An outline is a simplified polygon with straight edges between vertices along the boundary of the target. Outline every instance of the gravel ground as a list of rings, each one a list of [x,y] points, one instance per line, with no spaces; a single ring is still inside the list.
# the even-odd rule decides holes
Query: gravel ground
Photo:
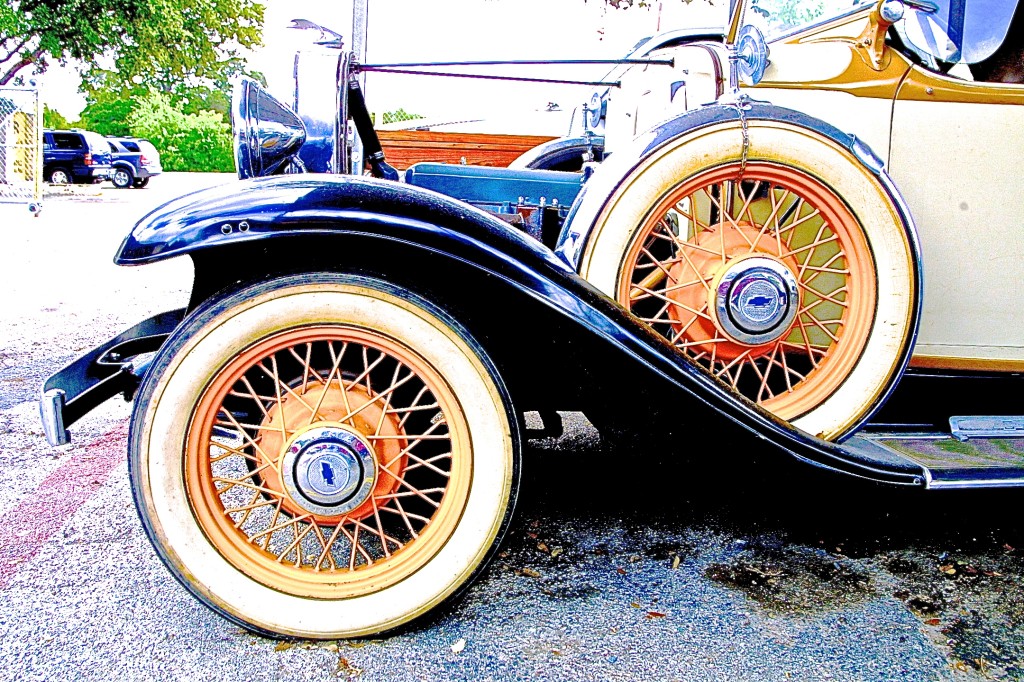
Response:
[[[0,496],[0,680],[202,679],[235,680],[943,680],[1024,679],[1024,534],[1020,525],[1022,495],[1016,492],[908,493],[833,478],[791,464],[772,452],[724,452],[703,435],[665,450],[692,453],[688,462],[650,463],[638,486],[624,487],[617,472],[625,459],[643,458],[645,453],[610,450],[581,415],[568,414],[563,438],[530,442],[516,519],[497,559],[463,597],[390,637],[342,642],[280,642],[252,635],[206,610],[177,585],[149,547],[132,506],[124,458],[128,404],[114,399],[75,425],[73,445],[53,450],[44,443],[34,401],[40,380],[77,354],[153,313],[180,306],[187,300],[191,265],[179,260],[134,269],[113,266],[111,256],[133,221],[161,202],[197,187],[233,180],[230,176],[164,174],[142,191],[76,187],[47,197],[40,217],[32,218],[23,207],[0,206],[4,236],[0,280]]]

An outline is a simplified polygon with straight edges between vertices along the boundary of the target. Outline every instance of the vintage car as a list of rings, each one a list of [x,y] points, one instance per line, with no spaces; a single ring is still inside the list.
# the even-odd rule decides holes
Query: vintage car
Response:
[[[135,398],[129,441],[130,480],[143,525],[164,563],[191,593],[227,619],[277,636],[335,638],[379,633],[410,621],[466,587],[492,556],[514,510],[527,411],[536,411],[557,432],[556,410],[579,410],[612,436],[661,436],[695,466],[722,466],[715,449],[725,438],[858,478],[912,489],[1023,486],[1024,260],[1014,170],[1024,127],[1024,88],[1011,82],[1021,74],[1020,13],[1011,1],[893,0],[817,4],[812,10],[751,0],[736,6],[724,31],[669,33],[618,64],[608,91],[596,94],[579,150],[588,155],[580,172],[419,164],[400,178],[384,159],[359,88],[357,73],[386,65],[355,64],[345,51],[300,59],[294,111],[251,81],[238,84],[234,109],[239,182],[181,197],[147,215],[128,234],[115,261],[133,266],[188,255],[196,276],[188,308],[156,315],[88,353],[44,382],[40,411],[51,444],[67,443],[67,426],[117,392]],[[348,173],[355,130],[372,177]],[[652,453],[638,448],[623,454],[615,485]],[[604,162],[590,161],[597,135],[603,138]]]

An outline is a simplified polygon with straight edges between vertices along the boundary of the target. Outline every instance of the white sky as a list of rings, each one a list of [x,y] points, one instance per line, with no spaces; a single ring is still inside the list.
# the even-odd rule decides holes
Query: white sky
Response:
[[[652,9],[613,10],[599,0],[369,0],[367,62],[395,62],[463,60],[619,58],[642,37],[657,32],[658,21],[662,30],[684,26],[722,26],[728,0],[692,0],[654,0]],[[549,102],[557,102],[566,113],[589,97],[594,88],[583,86],[560,86],[368,73],[366,92],[371,111],[386,111],[400,108],[430,117],[486,116],[508,119],[525,112],[541,110]],[[346,46],[351,47],[351,0],[265,0],[264,47],[252,54],[249,65],[267,75],[270,91],[286,103],[291,101],[293,56],[296,49],[310,49],[316,33],[286,28],[293,18],[304,18],[332,28],[346,37]],[[77,79],[66,70],[54,68],[42,78],[45,101],[68,117],[75,118],[85,103],[77,91]],[[609,67],[546,67],[507,68],[501,72],[532,77],[599,79]]]

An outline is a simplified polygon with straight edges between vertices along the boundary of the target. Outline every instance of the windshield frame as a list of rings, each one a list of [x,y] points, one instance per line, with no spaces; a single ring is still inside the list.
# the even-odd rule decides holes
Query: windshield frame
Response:
[[[821,15],[796,26],[777,32],[773,32],[767,29],[762,21],[751,21],[751,14],[760,14],[759,8],[754,6],[760,0],[741,0],[733,5],[733,11],[730,15],[730,21],[729,42],[733,42],[735,38],[732,28],[739,29],[742,25],[752,23],[764,34],[766,42],[771,43],[783,41],[794,36],[823,25],[833,22],[842,20],[864,12],[878,5],[878,0],[861,0],[846,10],[832,13],[826,11]]]

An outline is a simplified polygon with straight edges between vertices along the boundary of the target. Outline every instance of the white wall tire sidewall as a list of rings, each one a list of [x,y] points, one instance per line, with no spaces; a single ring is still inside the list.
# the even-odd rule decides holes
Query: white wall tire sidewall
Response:
[[[791,421],[794,426],[814,435],[830,440],[840,438],[881,395],[897,367],[910,334],[915,313],[914,266],[912,251],[899,215],[881,184],[848,150],[808,130],[782,122],[750,120],[748,160],[781,162],[815,177],[846,201],[861,224],[875,262],[877,277],[877,314],[862,356],[846,380],[816,408]],[[702,128],[672,142],[652,154],[618,186],[598,214],[580,261],[580,274],[598,288],[614,298],[622,263],[636,228],[667,193],[683,179],[710,168],[739,160],[742,140],[736,121]]]
[[[511,492],[513,457],[510,429],[501,397],[481,362],[462,339],[438,329],[432,315],[404,300],[375,290],[347,284],[300,285],[263,294],[224,312],[205,324],[176,354],[156,384],[143,423],[139,448],[149,455],[140,457],[138,473],[154,535],[158,538],[177,571],[209,601],[238,619],[265,630],[293,636],[333,638],[376,633],[408,621],[432,608],[467,580],[484,559],[505,518]],[[358,323],[409,343],[413,339],[416,350],[451,384],[467,419],[473,451],[472,478],[466,508],[452,536],[436,556],[410,577],[376,593],[338,600],[308,599],[275,591],[249,578],[224,559],[209,542],[191,514],[184,483],[184,443],[193,411],[207,383],[227,359],[256,339],[295,326],[317,323]]]

